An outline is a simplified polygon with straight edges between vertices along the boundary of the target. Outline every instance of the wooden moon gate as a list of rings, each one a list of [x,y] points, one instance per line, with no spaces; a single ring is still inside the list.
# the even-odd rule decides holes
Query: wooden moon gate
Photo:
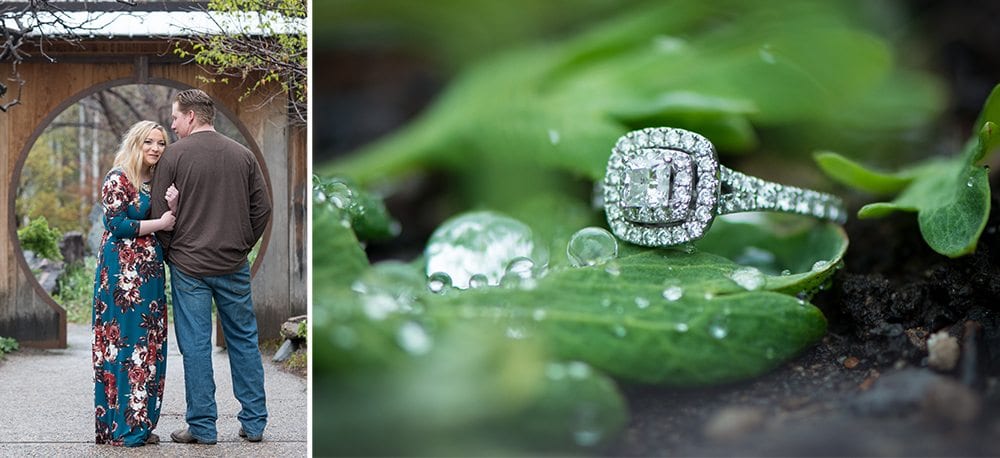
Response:
[[[257,95],[238,101],[246,86],[202,83],[197,76],[209,76],[197,65],[187,64],[173,57],[168,39],[86,40],[78,46],[55,42],[46,46],[46,53],[56,58],[58,63],[50,63],[33,49],[34,59],[18,64],[17,69],[25,83],[19,104],[0,116],[0,190],[5,198],[2,202],[6,224],[0,225],[0,328],[0,336],[16,338],[22,345],[43,348],[66,348],[66,312],[40,286],[26,264],[16,233],[15,196],[26,157],[36,139],[56,116],[77,101],[98,91],[125,84],[157,84],[184,89],[196,86],[213,96],[220,113],[232,119],[249,142],[266,175],[273,206],[272,218],[253,272],[252,291],[262,340],[278,339],[281,324],[289,317],[306,313],[306,205],[310,182],[307,173],[306,127],[289,125],[286,100],[281,96],[270,99]],[[0,73],[4,79],[12,73],[10,63],[2,63]],[[16,93],[17,87],[11,84],[7,94]],[[170,119],[156,121],[169,125]]]

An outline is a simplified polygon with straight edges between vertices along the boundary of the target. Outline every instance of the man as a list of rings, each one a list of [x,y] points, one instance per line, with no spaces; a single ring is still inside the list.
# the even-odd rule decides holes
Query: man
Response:
[[[173,442],[215,444],[217,412],[212,362],[212,302],[214,298],[228,350],[234,394],[243,407],[238,415],[241,424],[240,436],[251,442],[261,441],[267,418],[262,363],[258,345],[258,332],[251,294],[250,275],[247,255],[265,230],[272,210],[263,175],[254,155],[244,146],[216,131],[213,126],[215,111],[213,100],[204,91],[193,89],[179,92],[172,103],[172,129],[180,139],[168,147],[156,168],[152,185],[152,214],[159,215],[168,210],[165,197],[172,183],[179,193],[176,204],[176,221],[172,232],[158,232],[170,270],[177,343],[183,358],[188,428],[171,433]]]

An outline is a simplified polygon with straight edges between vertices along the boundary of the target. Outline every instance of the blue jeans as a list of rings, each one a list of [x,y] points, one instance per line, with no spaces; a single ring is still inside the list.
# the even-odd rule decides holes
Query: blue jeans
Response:
[[[171,264],[171,281],[177,343],[183,359],[186,401],[186,420],[191,434],[199,440],[211,442],[217,439],[217,410],[212,360],[212,301],[214,297],[228,350],[234,395],[243,407],[237,416],[249,437],[262,435],[267,420],[263,368],[258,343],[258,332],[251,294],[249,265],[245,264],[237,271],[230,274],[200,278],[188,275]]]

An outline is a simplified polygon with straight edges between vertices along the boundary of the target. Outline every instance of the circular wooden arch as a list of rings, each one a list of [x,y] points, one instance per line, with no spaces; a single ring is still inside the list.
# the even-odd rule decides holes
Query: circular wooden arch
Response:
[[[185,64],[171,57],[167,40],[90,40],[81,48],[68,46],[46,51],[59,59],[58,63],[28,61],[19,65],[17,69],[26,82],[19,105],[0,115],[0,164],[5,178],[0,186],[8,197],[2,201],[8,223],[0,226],[9,243],[0,243],[0,336],[13,337],[24,345],[47,348],[64,348],[66,344],[66,312],[44,291],[28,268],[17,238],[14,204],[21,173],[29,151],[46,127],[64,110],[88,95],[113,87],[130,84],[150,84],[181,88],[199,87],[212,95],[220,112],[231,119],[246,139],[264,170],[274,210],[258,259],[254,266],[253,294],[262,339],[276,338],[282,322],[289,316],[306,313],[305,288],[305,208],[307,191],[305,129],[289,126],[284,99],[254,98],[240,102],[244,89],[241,85],[205,84],[198,76],[207,76],[198,66]],[[9,65],[0,65],[0,74],[9,74]]]

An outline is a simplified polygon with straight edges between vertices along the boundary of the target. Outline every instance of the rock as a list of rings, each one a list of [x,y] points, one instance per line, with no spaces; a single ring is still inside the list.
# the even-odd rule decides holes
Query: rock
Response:
[[[705,425],[704,434],[706,438],[716,441],[733,441],[761,428],[765,417],[764,413],[761,409],[753,407],[727,407],[715,414]]]
[[[281,336],[285,338],[298,341],[304,339],[298,335],[300,323],[307,321],[307,315],[301,315],[290,318],[284,323],[282,325],[280,331]]]
[[[947,331],[940,331],[928,337],[927,344],[927,348],[929,353],[928,364],[933,368],[942,371],[950,371],[955,368],[960,355],[959,346],[957,338],[949,335]]]
[[[919,412],[921,417],[932,422],[947,425],[968,424],[978,417],[981,402],[980,397],[976,392],[949,377],[943,376],[926,369],[905,369],[881,377],[871,390],[863,393],[853,400],[851,407],[857,414],[877,416],[903,416]]]
[[[63,262],[67,265],[82,263],[85,255],[85,246],[83,232],[75,231],[71,231],[64,234],[63,238],[59,245],[60,251],[63,257]]]
[[[281,362],[287,360],[296,349],[297,349],[298,345],[294,341],[290,339],[286,339],[276,352],[272,358],[272,361],[277,362]]]
[[[44,258],[37,257],[33,251],[29,250],[24,250],[24,256],[29,268],[35,275],[36,279],[49,296],[58,292],[58,279],[65,270],[63,261],[54,261]]]

